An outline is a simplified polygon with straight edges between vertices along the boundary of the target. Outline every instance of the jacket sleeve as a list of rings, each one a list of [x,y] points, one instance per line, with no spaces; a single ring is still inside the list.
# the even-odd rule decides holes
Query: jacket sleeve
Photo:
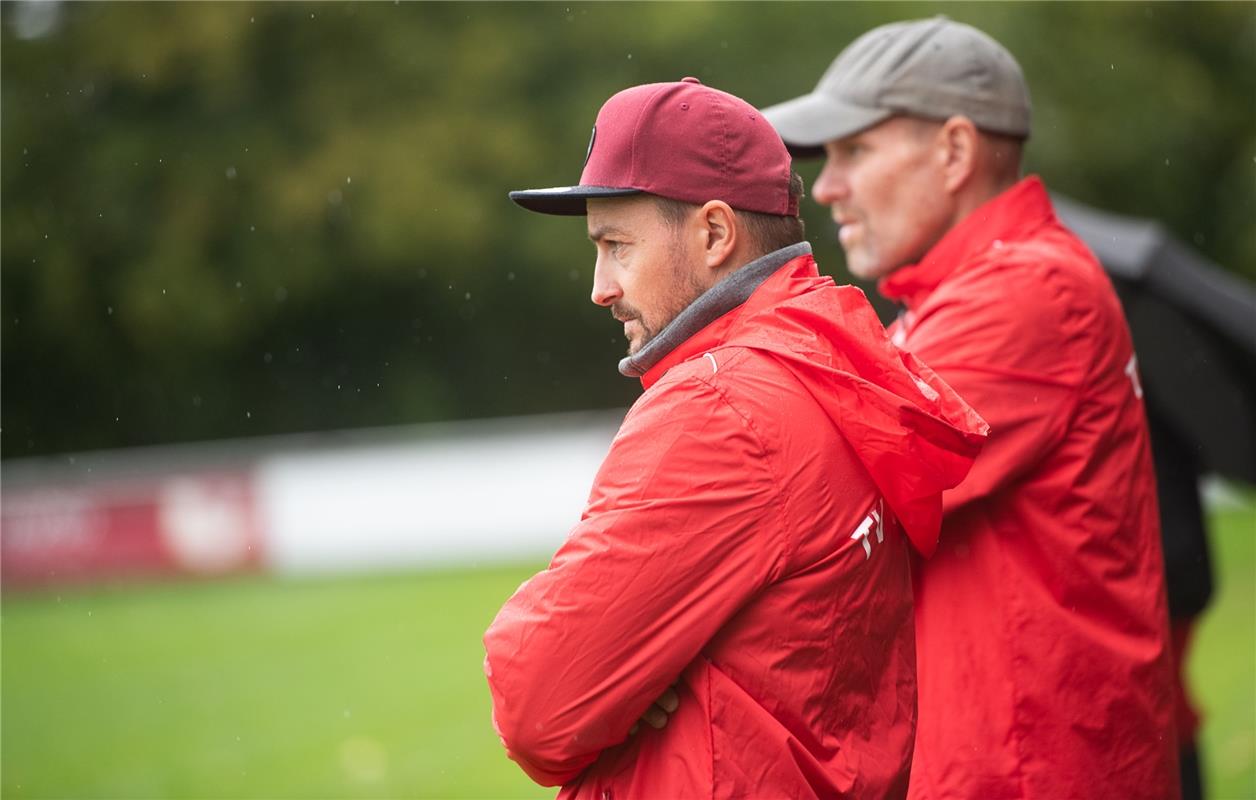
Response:
[[[642,398],[626,420],[600,470],[585,512],[548,568],[522,585],[501,610],[485,635],[485,668],[493,700],[494,723],[510,755],[536,782],[550,786],[572,781],[606,749],[625,741],[631,727],[740,606],[779,572],[784,548],[773,500],[776,490],[764,448],[750,423],[732,408],[717,389],[691,378]]]
[[[990,427],[989,438],[967,477],[958,487],[943,493],[944,513],[950,513],[969,502],[994,494],[1031,471],[1063,441],[1075,411],[1094,341],[1086,326],[1086,316],[1066,282],[1053,279],[1046,268],[1013,271],[983,278],[984,286],[997,285],[1004,294],[996,298],[974,287],[960,286],[910,329],[903,345],[927,364],[985,419]]]

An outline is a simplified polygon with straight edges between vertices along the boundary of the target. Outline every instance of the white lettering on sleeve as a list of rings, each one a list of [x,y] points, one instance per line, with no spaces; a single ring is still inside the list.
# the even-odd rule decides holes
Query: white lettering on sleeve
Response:
[[[1125,367],[1124,371],[1131,382],[1136,398],[1142,399],[1143,395],[1143,391],[1139,377],[1137,359],[1136,354],[1132,354]]]
[[[870,511],[850,537],[853,540],[860,540],[865,553],[865,560],[869,560],[871,553],[871,544],[869,537],[874,525],[878,544],[884,542],[884,531],[882,514],[878,511],[882,501],[878,500],[877,506]]]

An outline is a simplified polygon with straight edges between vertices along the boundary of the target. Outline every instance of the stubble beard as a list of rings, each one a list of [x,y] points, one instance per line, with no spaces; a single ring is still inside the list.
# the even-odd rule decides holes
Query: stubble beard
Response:
[[[672,263],[677,264],[672,274],[672,284],[666,294],[674,299],[667,305],[648,323],[639,310],[621,301],[612,305],[612,312],[617,319],[626,320],[635,320],[641,332],[636,338],[629,341],[627,356],[633,356],[639,352],[700,296],[709,288],[701,284],[693,273],[679,266],[679,259]]]

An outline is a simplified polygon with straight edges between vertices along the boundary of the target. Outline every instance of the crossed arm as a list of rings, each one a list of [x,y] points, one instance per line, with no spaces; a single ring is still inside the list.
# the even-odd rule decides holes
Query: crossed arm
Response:
[[[693,379],[646,397],[631,413],[600,470],[587,509],[548,568],[525,583],[505,605],[485,635],[486,671],[493,699],[495,724],[510,756],[539,784],[555,785],[572,781],[606,749],[623,743],[643,717],[647,724],[665,723],[665,711],[675,709],[676,695],[668,690],[702,648],[751,595],[777,575],[784,554],[780,536],[767,523],[775,489],[763,449],[755,433],[716,390]]]

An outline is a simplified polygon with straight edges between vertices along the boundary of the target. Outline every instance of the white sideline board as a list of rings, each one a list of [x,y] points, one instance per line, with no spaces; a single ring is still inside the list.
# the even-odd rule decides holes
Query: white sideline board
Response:
[[[268,569],[279,574],[308,574],[451,565],[474,566],[550,556],[562,542],[582,512],[596,472],[606,454],[623,414],[568,415],[495,421],[480,427],[464,422],[451,434],[389,444],[376,443],[315,453],[274,454],[257,462],[254,474],[255,497]]]

